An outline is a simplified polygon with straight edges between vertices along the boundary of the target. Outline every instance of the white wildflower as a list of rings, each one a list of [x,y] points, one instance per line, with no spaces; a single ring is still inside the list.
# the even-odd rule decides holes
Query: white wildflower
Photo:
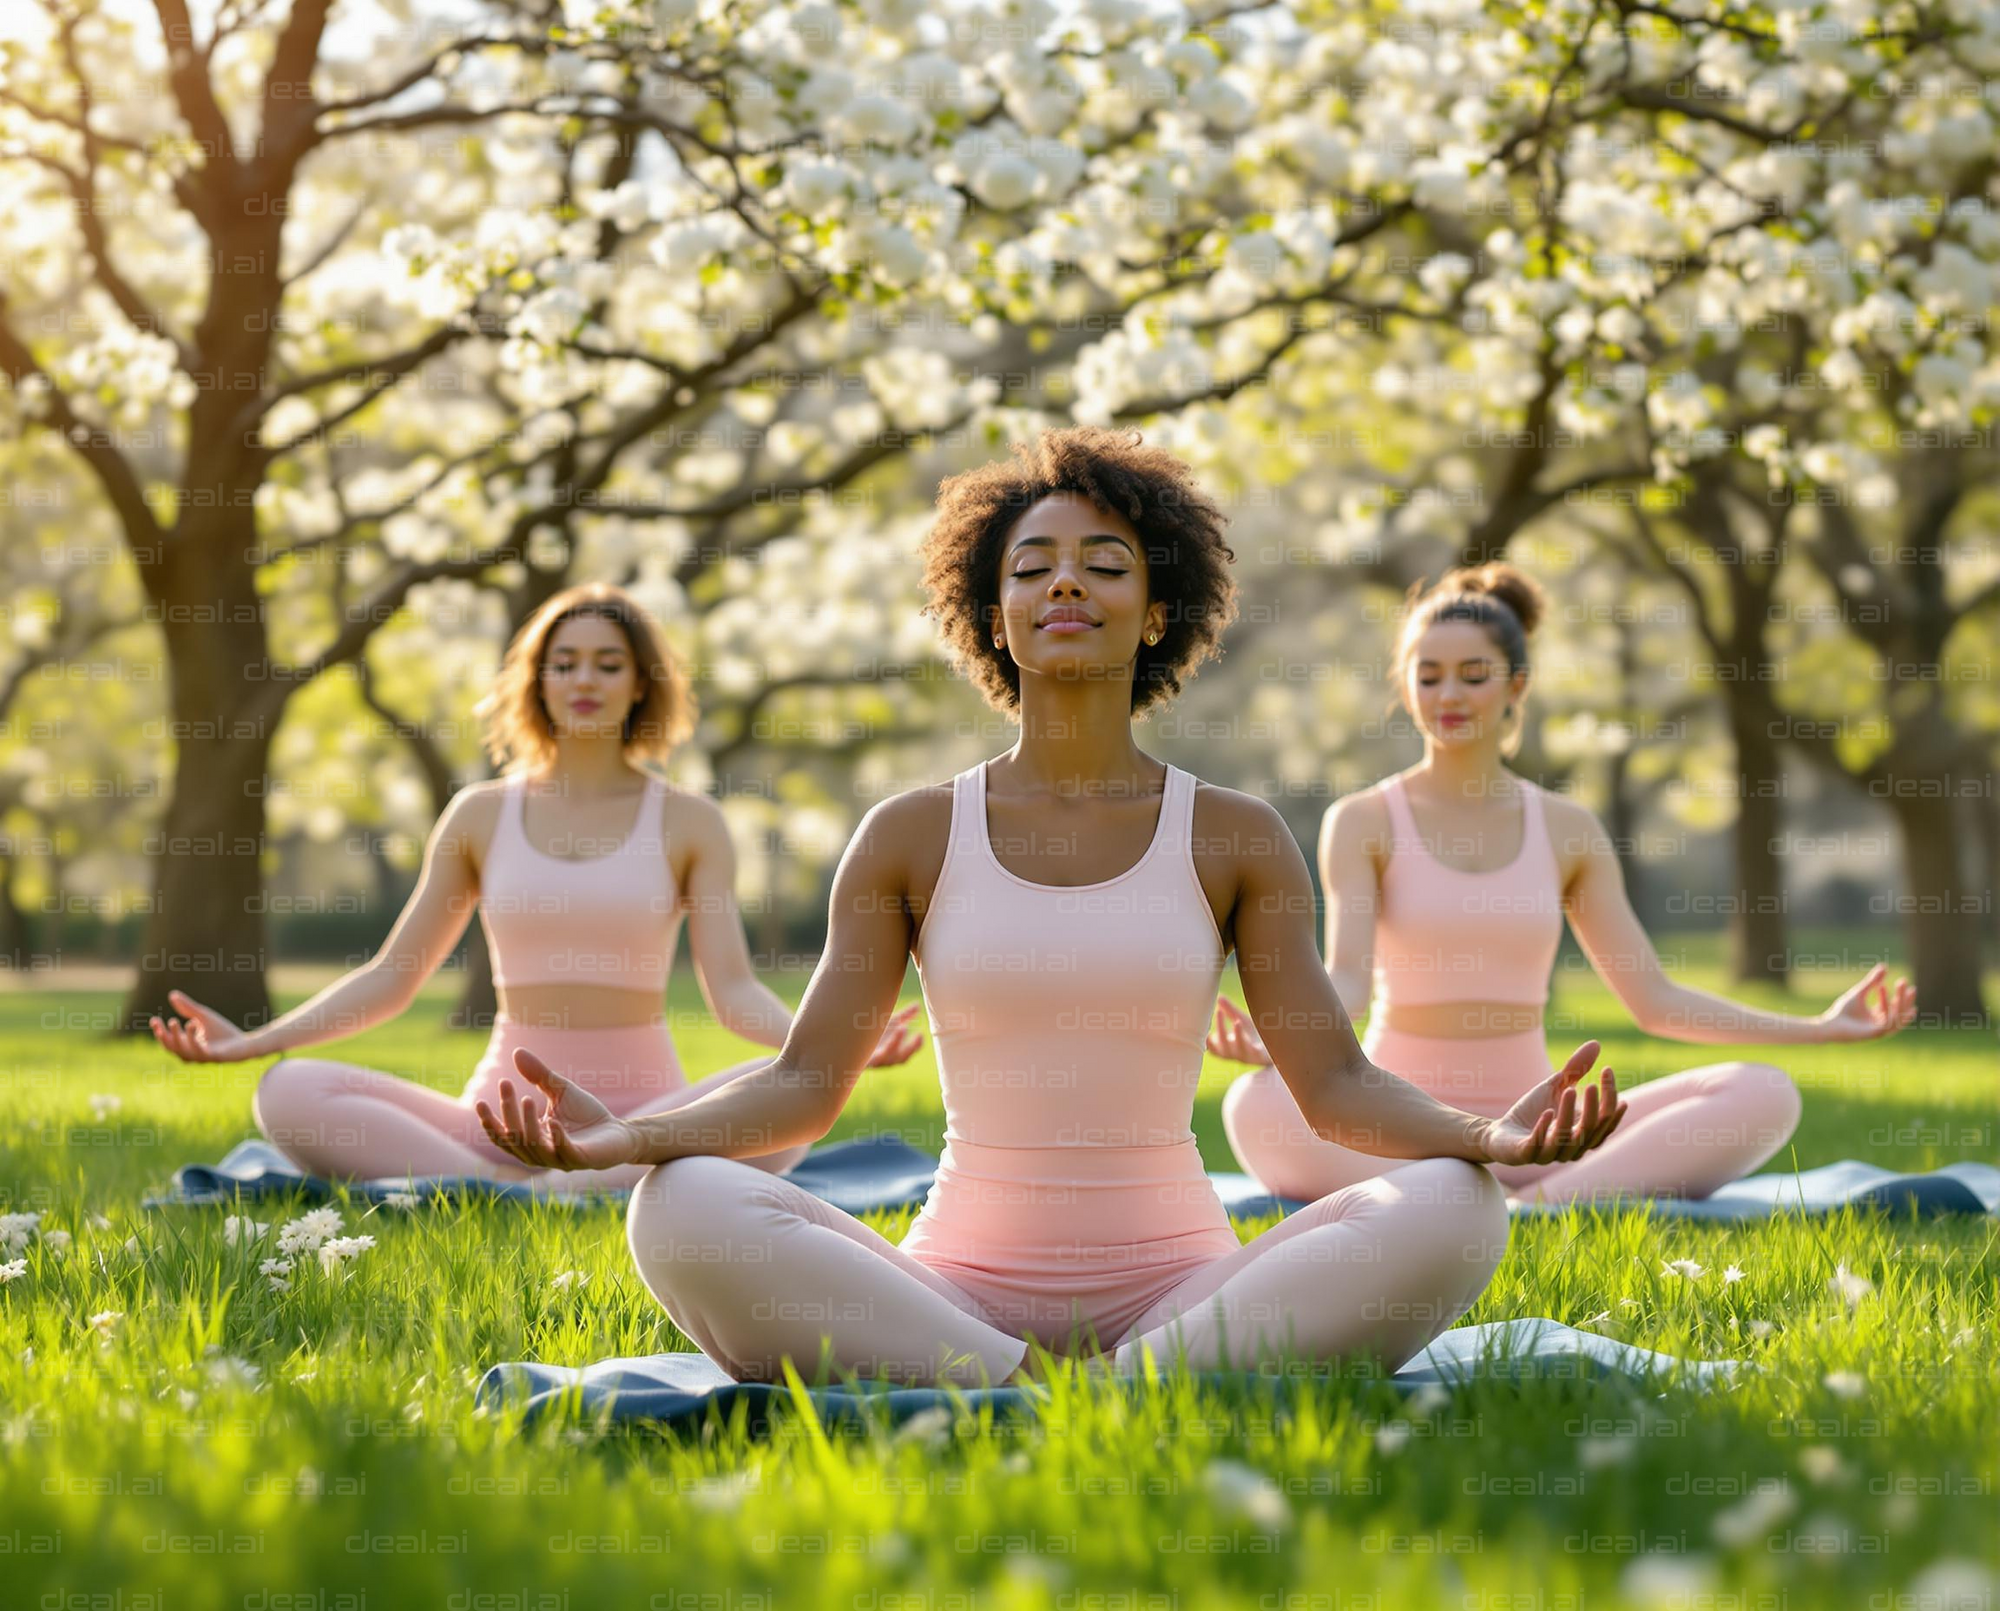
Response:
[[[124,1100],[120,1095],[105,1093],[92,1093],[88,1099],[93,1112],[93,1116],[100,1121],[121,1108]]]
[[[1411,1434],[1411,1427],[1407,1421],[1397,1420],[1385,1424],[1376,1431],[1375,1442],[1378,1453],[1385,1455],[1394,1454],[1406,1444]]]
[[[124,1317],[124,1311],[103,1311],[91,1316],[88,1323],[101,1334],[108,1335],[117,1327]]]
[[[41,1240],[44,1246],[56,1253],[67,1252],[71,1246],[73,1238],[70,1232],[55,1230],[42,1233]]]
[[[1836,1274],[1828,1279],[1827,1285],[1844,1299],[1851,1311],[1862,1299],[1874,1291],[1873,1282],[1852,1272],[1842,1263],[1837,1265]]]
[[[253,1240],[262,1236],[270,1227],[269,1222],[258,1222],[246,1216],[232,1216],[227,1217],[224,1222],[225,1242],[232,1247],[242,1241]]]
[[[1219,1458],[1210,1461],[1203,1472],[1203,1486],[1225,1513],[1244,1519],[1264,1532],[1275,1533],[1289,1526],[1293,1518],[1291,1506],[1275,1483],[1264,1473],[1241,1461]]]
[[[351,1237],[338,1237],[327,1241],[318,1248],[319,1259],[323,1270],[330,1271],[340,1264],[358,1258],[360,1254],[376,1246],[375,1239],[371,1234]]]
[[[238,1356],[226,1355],[206,1361],[204,1368],[210,1383],[217,1386],[229,1386],[238,1385],[252,1387],[259,1385],[260,1367]]]
[[[42,1216],[39,1210],[19,1213],[0,1214],[0,1250],[10,1254],[20,1253],[36,1231]]]
[[[1690,1556],[1666,1553],[1648,1553],[1635,1559],[1619,1579],[1619,1591],[1634,1605],[1685,1607],[1698,1602],[1711,1593],[1716,1583],[1714,1563],[1707,1556]]]
[[[382,1206],[405,1210],[415,1208],[418,1204],[418,1199],[414,1193],[396,1191],[386,1193],[382,1200]]]
[[[1827,1374],[1824,1378],[1824,1385],[1839,1397],[1854,1398],[1861,1396],[1866,1390],[1866,1379],[1858,1373],[1849,1371],[1839,1371]]]
[[[1738,1265],[1732,1264],[1725,1268],[1722,1277],[1724,1283],[1729,1284],[1744,1279],[1746,1273]]]
[[[288,1255],[316,1250],[324,1242],[338,1234],[343,1225],[340,1209],[329,1206],[314,1210],[284,1225],[279,1231],[278,1244],[281,1252]]]
[[[0,1283],[6,1283],[25,1276],[27,1269],[27,1261],[23,1258],[19,1258],[0,1264]]]
[[[1810,1445],[1799,1452],[1799,1464],[1806,1476],[1817,1485],[1842,1481],[1851,1474],[1837,1449],[1831,1445]]]
[[[1683,1259],[1665,1262],[1661,1274],[1676,1274],[1692,1280],[1700,1278],[1705,1273],[1705,1267],[1692,1260]]]
[[[1783,1479],[1766,1479],[1736,1504],[1716,1513],[1711,1522],[1711,1530],[1718,1543],[1731,1547],[1742,1547],[1762,1540],[1797,1508],[1796,1493]]]
[[[560,1291],[568,1290],[573,1286],[580,1287],[588,1281],[589,1277],[586,1273],[571,1270],[562,1272],[551,1278],[551,1288]]]

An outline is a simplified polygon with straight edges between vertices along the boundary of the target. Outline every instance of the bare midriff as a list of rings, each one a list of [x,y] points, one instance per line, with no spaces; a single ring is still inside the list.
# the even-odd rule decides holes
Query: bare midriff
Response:
[[[524,985],[496,990],[500,1012],[516,1022],[542,1028],[596,1029],[640,1026],[665,1019],[664,1003],[656,992],[598,985]]]
[[[1378,1003],[1371,1008],[1371,1023],[1378,1015],[1385,1028],[1406,1034],[1439,1038],[1470,1039],[1522,1033],[1542,1029],[1544,1010],[1539,1005],[1516,1003],[1453,1002],[1383,1005]]]

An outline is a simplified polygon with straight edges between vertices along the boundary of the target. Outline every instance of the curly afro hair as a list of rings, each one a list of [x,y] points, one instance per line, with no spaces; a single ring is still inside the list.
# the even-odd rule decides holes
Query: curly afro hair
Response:
[[[1136,716],[1172,700],[1203,661],[1220,655],[1220,640],[1238,609],[1236,585],[1227,568],[1236,557],[1221,535],[1228,518],[1196,481],[1190,465],[1164,449],[1144,447],[1138,432],[1079,426],[1045,431],[1013,446],[1013,457],[948,477],[939,486],[936,521],[923,540],[925,613],[937,619],[947,651],[992,706],[1011,715],[1019,711],[1021,679],[1010,653],[994,648],[988,626],[999,603],[999,571],[1004,542],[1022,515],[1048,496],[1073,493],[1128,520],[1146,551],[1150,601],[1165,605],[1166,626],[1159,643],[1138,648],[1130,708]]]

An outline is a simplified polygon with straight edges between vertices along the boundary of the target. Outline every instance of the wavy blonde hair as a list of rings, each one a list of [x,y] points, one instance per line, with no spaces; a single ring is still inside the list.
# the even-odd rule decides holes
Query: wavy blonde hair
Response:
[[[571,586],[547,600],[520,629],[506,651],[493,688],[473,706],[483,724],[482,745],[501,774],[545,772],[557,754],[555,731],[540,686],[552,636],[563,622],[578,616],[595,616],[614,622],[624,635],[639,678],[639,693],[623,724],[621,753],[630,764],[662,759],[693,732],[697,707],[690,678],[654,616],[627,591],[606,582]]]

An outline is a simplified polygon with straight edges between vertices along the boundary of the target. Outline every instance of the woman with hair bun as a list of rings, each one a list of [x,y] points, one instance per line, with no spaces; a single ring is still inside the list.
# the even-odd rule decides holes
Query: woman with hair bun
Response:
[[[709,1005],[726,1028],[765,1046],[782,1046],[793,1014],[756,976],[734,896],[735,856],[720,809],[709,799],[672,788],[641,765],[661,761],[694,729],[693,689],[654,617],[624,589],[589,583],[555,594],[529,619],[506,651],[494,688],[476,705],[500,778],[458,791],[431,832],[418,885],[377,955],[269,1025],[247,1032],[177,990],[172,998],[186,1019],[151,1020],[156,1040],[186,1062],[233,1062],[354,1034],[403,1013],[426,978],[450,955],[477,905],[483,908],[499,1008],[485,1052],[459,1097],[368,1067],[325,1058],[282,1056],[264,1072],[252,1105],[261,1133],[307,1173],[329,1177],[464,1176],[535,1183],[557,1191],[622,1189],[645,1174],[637,1165],[585,1172],[531,1169],[487,1138],[478,1108],[498,1107],[500,1081],[523,1046],[562,1062],[580,1086],[624,1117],[680,1106],[771,1061],[757,1057],[690,1082],[682,1070],[664,1015],[664,994],[684,915],[698,977]],[[905,1061],[918,1044],[911,1006],[891,1016],[867,1066]],[[776,1145],[743,1161],[775,1174],[793,1167],[809,1145]]]
[[[1543,589],[1511,564],[1454,569],[1427,591],[1413,587],[1393,666],[1393,684],[1426,741],[1422,763],[1329,807],[1319,840],[1330,974],[1342,1002],[1360,1010],[1374,996],[1362,1045],[1374,1063],[1468,1111],[1497,1115],[1548,1075],[1544,1006],[1565,915],[1596,970],[1646,1033],[1701,1044],[1858,1041],[1894,1033],[1914,1016],[1914,989],[1878,965],[1816,1019],[1764,1011],[1672,981],[1631,908],[1609,836],[1593,812],[1510,771],[1529,683],[1528,640],[1545,611]],[[1792,1136],[1802,1103],[1792,1078],[1773,1064],[1730,1059],[1623,1089],[1629,1114],[1606,1144],[1576,1160],[1491,1167],[1510,1195],[1555,1202],[1626,1193],[1699,1198],[1761,1166]],[[1391,1166],[1380,1156],[1327,1141],[1309,1127],[1276,1070],[1266,1065],[1236,1079],[1222,1103],[1225,1128],[1241,1166],[1273,1193],[1311,1200]],[[1208,1049],[1247,1062],[1268,1062],[1261,1038],[1238,1007],[1220,1000]]]

